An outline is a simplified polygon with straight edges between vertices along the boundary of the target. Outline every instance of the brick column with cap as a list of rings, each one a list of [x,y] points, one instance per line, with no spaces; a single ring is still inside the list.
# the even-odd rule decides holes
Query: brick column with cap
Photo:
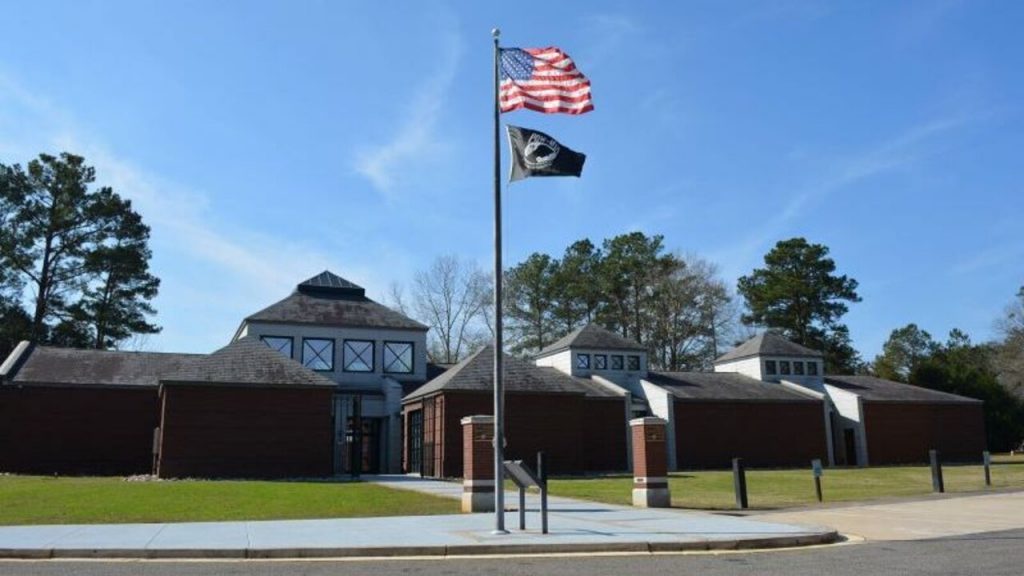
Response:
[[[494,511],[494,463],[493,436],[494,418],[488,415],[467,416],[460,421],[463,427],[463,490],[461,508],[462,512],[483,512]]]
[[[671,500],[667,476],[667,467],[666,420],[654,417],[631,419],[633,455],[633,467],[634,479],[632,493],[632,504],[638,507],[670,507]]]

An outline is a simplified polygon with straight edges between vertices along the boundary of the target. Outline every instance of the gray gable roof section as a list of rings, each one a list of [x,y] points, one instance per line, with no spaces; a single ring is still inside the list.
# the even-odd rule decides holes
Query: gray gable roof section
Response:
[[[597,397],[618,397],[614,392],[586,379],[573,377],[553,368],[539,367],[528,361],[505,354],[504,359],[504,381],[505,391],[509,393],[528,393],[573,394]],[[458,391],[493,392],[493,369],[494,365],[493,346],[486,346],[413,392],[404,400],[410,400],[443,391]]]
[[[187,383],[192,384],[226,384],[285,387],[336,387],[336,383],[273,350],[255,338],[247,337],[235,341],[228,345],[175,372],[167,374],[160,379],[161,384]]]
[[[765,332],[750,339],[720,357],[714,362],[718,363],[757,356],[777,356],[822,358],[823,353],[792,342],[777,334],[770,332]]]
[[[738,373],[692,372],[649,372],[646,380],[667,390],[677,399],[693,401],[747,401],[770,402],[820,402],[820,401],[790,390],[778,384],[764,382]]]
[[[536,358],[546,356],[572,348],[615,350],[644,352],[645,348],[638,343],[595,324],[588,324],[574,330],[562,338],[546,347],[536,354]]]
[[[943,403],[982,403],[980,400],[869,376],[859,376],[842,375],[838,376],[825,376],[825,384],[853,393],[870,402],[892,402]]]
[[[282,300],[247,317],[246,322],[262,322],[288,324],[306,324],[345,327],[394,329],[426,331],[428,327],[366,297],[364,289],[345,279],[326,271],[298,285],[296,291]]]
[[[5,363],[5,369],[9,370],[4,379],[16,385],[92,386],[113,387],[157,387],[162,376],[191,367],[202,359],[205,355],[195,354],[114,351],[64,348],[29,345],[19,346],[21,353],[16,366]]]

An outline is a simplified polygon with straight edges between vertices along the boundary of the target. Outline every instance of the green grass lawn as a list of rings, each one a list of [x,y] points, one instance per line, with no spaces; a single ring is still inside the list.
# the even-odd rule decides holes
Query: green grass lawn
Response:
[[[822,481],[825,502],[862,501],[931,493],[931,475],[928,466],[826,469]],[[756,509],[771,509],[816,504],[812,474],[809,470],[747,470],[749,507]],[[673,507],[705,509],[730,509],[736,507],[731,470],[673,473],[669,480]],[[552,495],[571,497],[616,504],[630,505],[632,478],[627,476],[579,479],[551,479],[549,486]],[[946,492],[986,491],[982,466],[947,466],[942,469]],[[1024,488],[1024,462],[1004,462],[992,466],[993,488]]]
[[[20,476],[0,476],[0,525],[72,523],[121,523],[324,518],[439,514],[459,513],[459,501],[365,483],[234,481],[126,482],[119,478],[63,478]]]

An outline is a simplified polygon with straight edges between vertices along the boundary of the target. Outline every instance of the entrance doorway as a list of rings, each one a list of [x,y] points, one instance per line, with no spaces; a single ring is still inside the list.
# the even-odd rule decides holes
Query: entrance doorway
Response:
[[[858,457],[856,447],[856,437],[855,430],[848,428],[844,430],[844,443],[847,465],[856,466],[858,465]]]
[[[407,449],[408,459],[406,472],[423,474],[423,410],[419,410],[409,413],[408,428]]]
[[[381,418],[359,418],[361,426],[357,427],[357,418],[349,417],[346,428],[346,437],[348,449],[343,452],[344,472],[350,474],[354,472],[356,461],[360,464],[359,472],[367,474],[380,474],[380,440]]]

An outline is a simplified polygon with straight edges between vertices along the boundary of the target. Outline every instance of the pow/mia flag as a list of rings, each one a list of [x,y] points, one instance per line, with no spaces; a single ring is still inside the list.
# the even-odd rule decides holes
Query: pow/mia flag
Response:
[[[547,134],[534,130],[508,125],[507,130],[511,154],[510,182],[536,176],[580,176],[586,156],[562,145]]]

